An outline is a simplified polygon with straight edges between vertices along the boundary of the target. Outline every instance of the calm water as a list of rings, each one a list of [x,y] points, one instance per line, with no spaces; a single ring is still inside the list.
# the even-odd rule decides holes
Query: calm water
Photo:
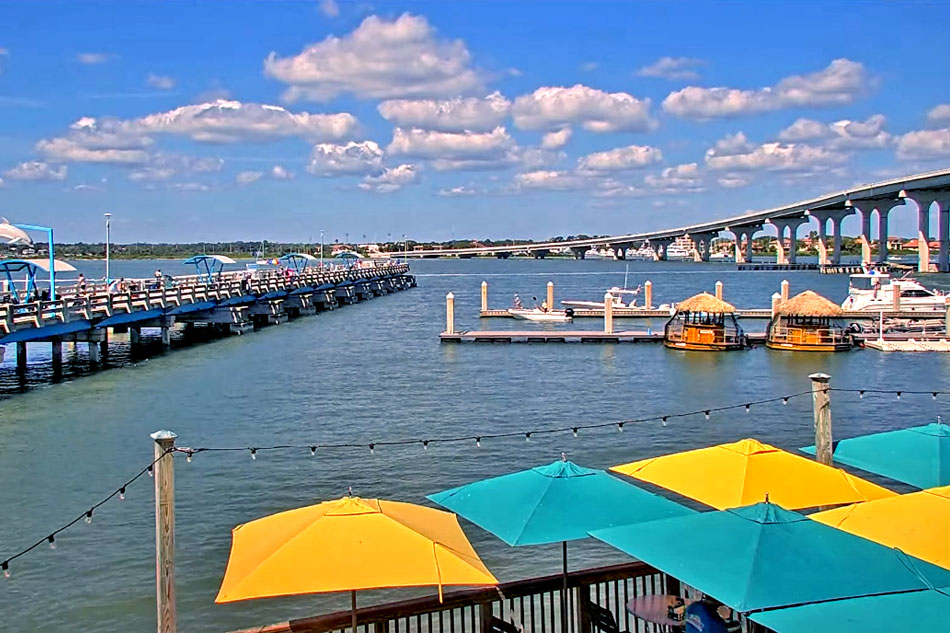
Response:
[[[118,348],[110,362],[127,366],[43,387],[40,366],[33,367],[23,394],[12,375],[12,349],[0,376],[0,460],[0,555],[17,550],[78,514],[151,460],[151,432],[165,427],[178,433],[180,446],[232,446],[355,441],[521,431],[698,409],[808,390],[807,373],[826,370],[836,386],[950,390],[950,355],[861,352],[834,355],[777,353],[762,349],[720,354],[674,352],[657,345],[440,345],[437,336],[444,324],[444,295],[456,293],[458,328],[490,327],[477,319],[480,281],[488,280],[491,305],[506,306],[516,291],[524,299],[543,296],[546,281],[555,281],[557,298],[598,299],[606,287],[623,283],[624,263],[603,261],[464,260],[413,262],[420,288],[254,333],[136,360]],[[803,398],[742,412],[671,420],[667,427],[654,423],[582,433],[489,441],[459,445],[343,451],[260,453],[254,462],[247,453],[200,454],[189,464],[176,457],[178,626],[184,631],[219,631],[348,607],[346,597],[310,596],[218,605],[212,603],[226,563],[232,526],[270,513],[342,495],[350,485],[357,495],[423,502],[425,493],[553,460],[563,451],[580,464],[603,467],[647,456],[754,436],[790,449],[810,443],[810,400]],[[97,512],[91,525],[81,523],[57,538],[58,550],[42,547],[14,563],[10,580],[0,579],[0,629],[14,631],[146,631],[154,628],[153,482],[147,477]],[[720,264],[630,263],[630,285],[653,280],[655,303],[679,300],[724,281],[726,298],[741,307],[764,306],[785,277],[795,293],[809,287],[840,302],[846,293],[847,278],[806,273],[742,273]],[[833,395],[835,436],[928,422],[945,412],[945,399]],[[510,548],[472,526],[465,526],[476,547],[500,579],[558,571],[558,548]],[[586,566],[624,560],[607,547],[584,543],[572,547],[573,565]],[[116,275],[149,275],[155,262],[115,262]],[[88,368],[82,350],[66,364],[67,377],[80,375]],[[81,264],[87,275],[101,276],[101,263]],[[927,283],[946,286],[946,278],[931,277]],[[163,261],[165,272],[185,272]],[[30,357],[42,360],[40,345]],[[593,320],[578,326],[598,328]]]

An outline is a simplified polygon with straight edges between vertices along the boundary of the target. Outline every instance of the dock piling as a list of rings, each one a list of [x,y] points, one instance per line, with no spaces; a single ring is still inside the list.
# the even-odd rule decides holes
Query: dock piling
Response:
[[[608,291],[604,296],[604,334],[613,334],[613,297]]]
[[[778,309],[782,301],[782,296],[778,293],[773,293],[771,299],[771,317],[774,321]]]
[[[454,294],[450,292],[446,296],[446,325],[445,334],[455,334],[454,321]]]
[[[99,343],[92,341],[87,342],[88,348],[89,358],[92,363],[97,364],[99,363],[101,359]]]
[[[832,427],[830,404],[830,375],[822,373],[815,373],[810,375],[813,400],[813,410],[816,456],[816,461],[831,467],[833,462]]]
[[[893,296],[893,305],[892,307],[893,311],[898,312],[900,311],[901,299],[901,292],[900,287],[895,284],[892,285],[893,291],[892,298]]]
[[[52,341],[52,368],[55,376],[60,376],[62,372],[62,339],[57,338]]]
[[[481,312],[483,313],[488,310],[488,286],[487,281],[482,281],[481,286]]]
[[[715,297],[720,300],[722,300],[723,294],[723,282],[718,280],[715,284]]]
[[[945,335],[950,339],[950,303],[947,303],[945,318]]]
[[[789,281],[784,279],[781,283],[781,301],[783,302],[788,301],[789,297]]]
[[[553,281],[547,282],[546,291],[547,291],[546,298],[547,306],[549,310],[554,310],[554,286]]]
[[[644,306],[647,308],[652,308],[652,282],[648,280],[644,284]]]
[[[153,472],[155,495],[155,507],[156,581],[157,621],[157,633],[177,633],[174,576],[174,547],[175,525],[174,502],[174,478],[173,449],[177,435],[171,431],[161,430],[149,435],[154,441],[154,457]]]
[[[21,373],[25,372],[27,368],[27,343],[22,341],[16,343],[17,359],[17,371]]]

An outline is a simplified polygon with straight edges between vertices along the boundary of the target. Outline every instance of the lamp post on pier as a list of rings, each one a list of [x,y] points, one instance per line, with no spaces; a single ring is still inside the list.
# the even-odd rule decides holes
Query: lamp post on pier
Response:
[[[105,279],[107,287],[111,282],[110,259],[111,217],[113,215],[110,213],[104,213],[105,221],[106,238],[105,245]]]
[[[408,242],[406,234],[403,234],[404,248],[404,264],[406,264],[408,260]]]
[[[320,232],[320,268],[323,269],[324,267],[324,235],[325,231],[321,229]]]

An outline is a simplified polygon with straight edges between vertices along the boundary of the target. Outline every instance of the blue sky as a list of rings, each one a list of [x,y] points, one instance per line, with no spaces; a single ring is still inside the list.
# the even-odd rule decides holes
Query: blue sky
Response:
[[[63,240],[101,240],[102,213],[111,211],[116,241],[281,240],[335,239],[382,240],[407,234],[416,239],[531,237],[649,230],[786,203],[863,182],[945,167],[950,159],[950,54],[933,25],[950,23],[950,7],[934,3],[436,2],[376,3],[323,2],[5,3],[0,7],[0,211],[12,221],[51,224]],[[916,228],[910,212],[892,214],[892,232],[909,234]]]

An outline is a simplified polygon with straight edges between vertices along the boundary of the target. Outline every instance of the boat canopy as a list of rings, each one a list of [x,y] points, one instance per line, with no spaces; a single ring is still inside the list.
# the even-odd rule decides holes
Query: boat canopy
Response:
[[[223,255],[214,255],[200,254],[187,259],[183,263],[186,265],[194,265],[196,269],[198,276],[210,283],[213,276],[222,272],[224,265],[237,263],[234,259]]]
[[[49,272],[49,261],[44,259],[8,259],[0,261],[0,279],[5,279],[6,285],[15,302],[19,303],[27,301],[37,292],[36,279],[37,271]],[[60,260],[54,260],[54,272],[72,272],[77,270],[70,264]],[[22,288],[22,294],[17,288],[18,282]]]
[[[298,273],[307,268],[314,262],[319,261],[319,258],[307,253],[290,253],[282,256],[279,260]]]

